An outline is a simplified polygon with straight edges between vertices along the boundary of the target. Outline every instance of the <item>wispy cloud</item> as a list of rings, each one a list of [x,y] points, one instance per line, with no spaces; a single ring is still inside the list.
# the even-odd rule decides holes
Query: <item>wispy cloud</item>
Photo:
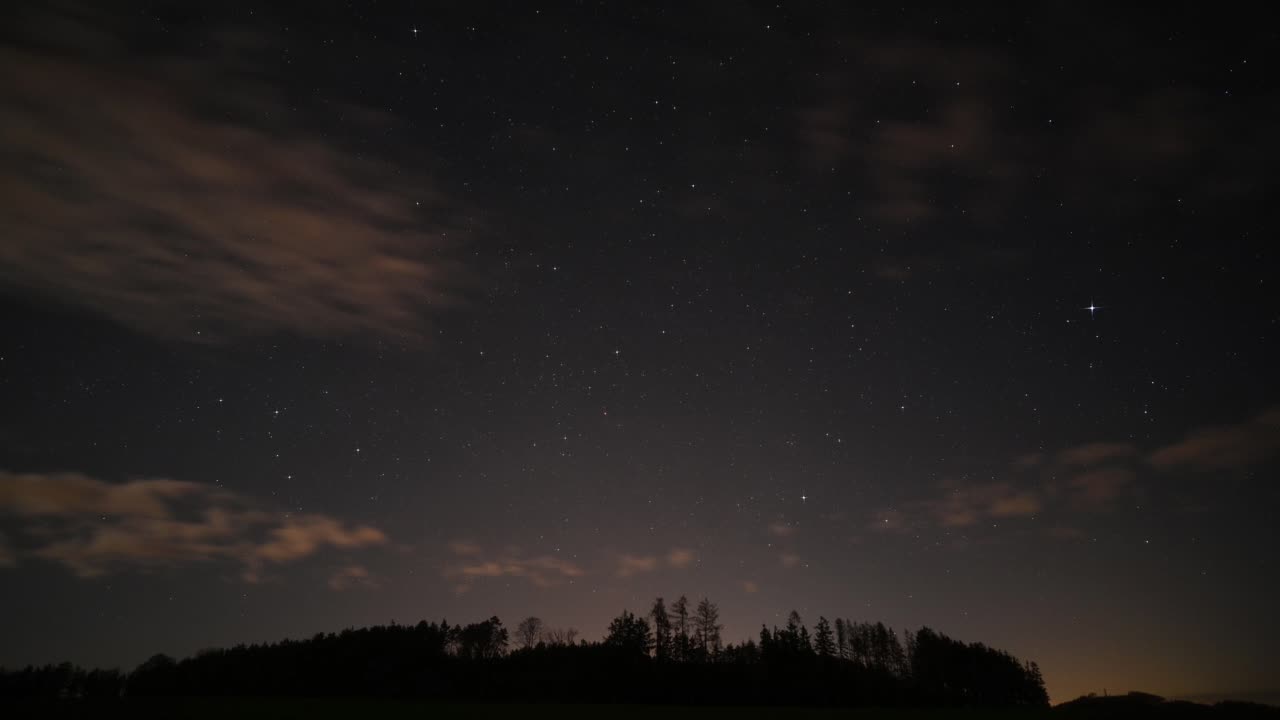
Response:
[[[1000,58],[983,51],[912,44],[908,40],[890,45],[867,38],[842,38],[838,49],[843,58],[855,47],[859,67],[874,68],[874,73],[824,73],[812,102],[797,114],[798,138],[810,147],[816,169],[853,168],[866,182],[862,202],[878,219],[903,223],[928,220],[938,212],[937,198],[942,178],[964,177],[970,189],[963,201],[970,211],[988,212],[1012,191],[1010,180],[1016,168],[1007,145],[1000,141],[1003,131],[991,110],[991,99],[1002,76]],[[883,82],[914,85],[914,80],[943,65],[952,81],[946,88],[919,89],[932,97],[934,110],[923,118],[899,119],[870,111],[876,105],[860,101],[860,96],[876,96]],[[887,269],[889,279],[902,279],[911,271],[897,267]]]
[[[695,561],[696,556],[693,550],[685,548],[674,548],[667,554],[667,562],[672,568],[681,569],[689,567]]]
[[[1136,476],[1132,470],[1122,467],[1109,467],[1091,470],[1070,477],[1067,483],[1072,498],[1077,504],[1094,508],[1105,507],[1115,500],[1120,493],[1134,482]]]
[[[1280,408],[1271,408],[1244,422],[1196,429],[1180,440],[1149,452],[1128,441],[1100,441],[1071,446],[1055,452],[1027,454],[1016,458],[1010,463],[1011,473],[1009,481],[976,482],[952,480],[936,484],[935,495],[872,513],[868,527],[875,530],[905,532],[927,527],[968,528],[989,520],[1049,515],[1058,522],[1062,512],[1103,512],[1115,509],[1123,499],[1139,491],[1140,481],[1154,470],[1164,473],[1236,470],[1255,467],[1280,455]]]
[[[658,568],[658,557],[650,555],[646,556],[624,555],[619,556],[616,575],[621,578],[629,577],[636,574],[652,572]]]
[[[615,573],[617,577],[625,578],[644,573],[654,572],[665,566],[675,569],[684,569],[693,564],[696,559],[696,554],[690,549],[677,547],[671,549],[663,558],[656,555],[642,555],[622,554],[617,557],[617,567]]]
[[[1248,421],[1237,424],[1203,428],[1192,431],[1180,441],[1157,449],[1147,458],[1152,466],[1163,471],[1185,470],[1194,471],[1226,470],[1248,467],[1269,459],[1280,452],[1280,408],[1271,408]]]
[[[518,549],[510,548],[495,554],[486,553],[479,545],[468,541],[453,541],[447,546],[457,561],[447,563],[443,569],[444,576],[454,582],[454,589],[460,593],[468,591],[477,579],[511,577],[523,578],[539,587],[551,587],[586,575],[586,571],[576,563],[554,555],[524,556]]]
[[[776,537],[783,538],[790,537],[794,532],[794,527],[788,523],[779,521],[770,523],[767,527],[767,531],[772,535]]]
[[[1093,442],[1065,449],[1059,452],[1056,457],[1058,463],[1071,466],[1093,466],[1107,461],[1128,459],[1134,457],[1138,454],[1137,448],[1129,443],[1107,442]]]
[[[144,479],[114,484],[79,473],[21,474],[0,471],[0,514],[18,521],[23,542],[15,557],[32,556],[60,563],[84,578],[126,569],[165,567],[228,559],[241,565],[245,580],[258,580],[267,567],[304,559],[327,547],[349,550],[384,544],[388,537],[379,529],[365,525],[348,525],[328,515],[271,512],[247,497],[203,484],[164,479]]]
[[[358,587],[376,588],[378,584],[364,566],[356,565],[341,567],[331,575],[328,582],[329,587],[336,591],[342,591]]]
[[[1139,93],[1111,93],[1094,85],[1062,86],[1061,93],[1077,106],[1093,108],[1086,119],[1065,126],[1046,116],[1038,126],[1017,121],[1005,99],[1021,84],[1017,60],[998,48],[958,42],[940,43],[907,33],[891,39],[854,33],[814,36],[816,47],[826,47],[832,62],[803,93],[793,121],[798,140],[809,149],[813,170],[826,174],[838,170],[850,177],[858,203],[878,220],[900,224],[919,223],[962,212],[967,220],[997,221],[1020,196],[1028,182],[1055,184],[1065,194],[1095,207],[1129,211],[1157,203],[1164,187],[1220,199],[1261,192],[1256,184],[1240,180],[1256,174],[1276,142],[1266,121],[1239,122],[1241,116],[1267,117],[1269,100],[1243,100],[1226,106],[1206,90],[1155,88]],[[899,113],[884,102],[885,88],[900,88],[929,112]],[[888,279],[901,279],[910,273],[906,268],[889,267]],[[1120,45],[1126,38],[1098,36],[1099,42]],[[1146,184],[1129,182],[1135,175],[1150,179]],[[1224,124],[1234,127],[1234,133],[1220,133]]]
[[[200,342],[251,334],[285,332],[306,335],[367,333],[417,339],[432,312],[455,302],[460,273],[444,254],[455,233],[454,203],[432,178],[399,160],[382,160],[334,141],[335,132],[310,131],[288,120],[293,110],[275,91],[237,72],[234,54],[254,51],[252,38],[212,38],[208,45],[224,53],[133,60],[107,32],[80,27],[65,37],[103,36],[62,51],[0,48],[0,203],[0,222],[6,237],[0,245],[0,282],[67,304],[102,313],[141,331]],[[396,119],[356,108],[341,108],[345,123],[380,132],[395,127]]]
[[[482,552],[482,548],[477,544],[467,541],[451,541],[449,544],[449,549],[454,555],[461,556],[479,556]]]

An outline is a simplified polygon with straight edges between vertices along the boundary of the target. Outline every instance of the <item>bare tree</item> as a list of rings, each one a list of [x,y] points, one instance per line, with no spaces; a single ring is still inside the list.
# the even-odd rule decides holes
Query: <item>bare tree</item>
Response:
[[[548,645],[559,646],[570,646],[575,644],[578,634],[578,630],[571,628],[549,628],[544,630],[542,634],[543,639]]]
[[[515,634],[517,642],[520,647],[528,649],[537,645],[542,635],[544,624],[540,618],[530,616],[518,624]]]

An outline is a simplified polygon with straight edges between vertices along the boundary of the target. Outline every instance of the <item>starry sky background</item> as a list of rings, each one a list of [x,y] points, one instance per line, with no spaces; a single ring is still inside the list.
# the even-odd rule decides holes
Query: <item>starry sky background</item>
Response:
[[[130,667],[149,656],[391,621],[539,617],[597,638],[620,609],[644,610],[655,595],[717,600],[729,641],[749,638],[790,611],[937,629],[1040,661],[1055,702],[1102,689],[1275,698],[1280,651],[1276,468],[1280,448],[1274,203],[1266,196],[1280,106],[1266,61],[1277,41],[1274,25],[1208,5],[1170,5],[1157,13],[1069,4],[992,11],[949,6],[497,4],[420,4],[33,4],[13,9],[0,31],[0,229],[0,666],[59,661]]]

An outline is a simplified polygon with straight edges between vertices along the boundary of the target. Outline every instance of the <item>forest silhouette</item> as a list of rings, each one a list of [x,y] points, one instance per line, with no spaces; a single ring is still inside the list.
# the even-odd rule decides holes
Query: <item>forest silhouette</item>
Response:
[[[69,664],[0,672],[0,697],[77,699],[170,696],[399,697],[457,701],[589,702],[817,706],[1048,707],[1048,698],[1038,666],[980,643],[964,643],[928,628],[898,633],[885,625],[819,617],[811,631],[794,610],[783,627],[763,626],[756,637],[735,645],[722,643],[718,606],[706,598],[694,606],[683,596],[669,605],[659,597],[644,616],[624,611],[614,619],[602,641],[580,640],[576,629],[548,627],[535,616],[519,622],[512,633],[497,617],[465,625],[424,621],[316,634],[313,638],[204,650],[180,661],[158,653],[128,673],[112,670],[84,670]]]

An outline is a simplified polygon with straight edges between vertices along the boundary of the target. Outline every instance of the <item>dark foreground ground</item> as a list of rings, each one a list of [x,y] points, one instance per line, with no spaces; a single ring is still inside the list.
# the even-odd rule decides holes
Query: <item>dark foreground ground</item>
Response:
[[[664,720],[757,720],[796,718],[802,720],[968,720],[982,718],[1013,720],[1052,718],[1048,710],[1008,711],[893,709],[830,709],[762,707],[702,707],[611,705],[505,704],[448,704],[406,701],[351,699],[206,699],[134,700],[118,704],[27,702],[7,706],[0,703],[0,717],[96,718],[109,717],[183,718],[228,720],[235,718],[322,720],[329,718],[381,720],[417,719],[422,720],[518,720],[522,718],[554,718],[566,720],[597,720],[608,719],[633,720],[660,718]]]
[[[562,720],[612,719],[635,720],[655,718],[678,720],[756,720],[774,719],[821,720],[972,720],[983,717],[998,720],[1116,720],[1132,718],[1280,719],[1280,708],[1253,705],[1211,706],[1188,703],[1149,703],[1128,698],[1084,699],[1049,709],[997,710],[961,709],[847,709],[756,707],[523,704],[453,704],[372,699],[174,698],[166,699],[134,699],[118,702],[0,701],[0,718],[183,718],[228,720],[232,718],[269,718],[273,720],[322,720],[329,718],[372,720],[411,718],[422,720],[469,720],[543,718]]]

